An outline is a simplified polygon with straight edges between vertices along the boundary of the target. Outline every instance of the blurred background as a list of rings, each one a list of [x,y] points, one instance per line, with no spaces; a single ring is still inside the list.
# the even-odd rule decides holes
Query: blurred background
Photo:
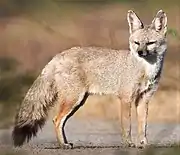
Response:
[[[90,0],[0,0],[0,121],[0,130],[10,128],[13,124],[15,114],[27,91],[46,64],[58,53],[74,46],[96,46],[107,47],[117,49],[127,49],[129,33],[127,20],[126,19],[128,9],[134,10],[146,24],[150,24],[157,11],[162,9],[167,13],[168,19],[168,51],[165,60],[162,77],[158,91],[155,95],[150,104],[148,121],[155,123],[180,123],[180,0]],[[82,119],[94,119],[117,120],[120,110],[120,106],[115,97],[111,96],[93,96],[88,99],[86,104],[73,116]],[[178,153],[171,150],[169,154],[178,154]]]
[[[180,0],[116,0],[57,0],[1,0],[0,3],[0,120],[0,128],[8,128],[13,124],[15,113],[25,94],[35,79],[47,63],[58,53],[74,46],[99,46],[117,49],[127,49],[129,33],[127,20],[126,19],[128,9],[134,10],[146,24],[150,24],[157,11],[162,9],[167,13],[168,19],[168,50],[165,61],[162,77],[158,91],[155,95],[150,104],[149,121],[156,122],[171,122],[180,123]],[[83,118],[118,119],[119,105],[116,98],[111,96],[105,97],[99,97],[95,96],[89,98],[87,102],[75,115],[75,117]]]

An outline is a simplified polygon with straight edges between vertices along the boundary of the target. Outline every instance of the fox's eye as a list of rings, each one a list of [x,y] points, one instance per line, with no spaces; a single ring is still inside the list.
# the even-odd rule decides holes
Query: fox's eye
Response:
[[[151,41],[145,44],[150,45],[151,45],[157,42],[155,41]]]
[[[133,42],[137,45],[140,45],[140,43],[136,41]]]

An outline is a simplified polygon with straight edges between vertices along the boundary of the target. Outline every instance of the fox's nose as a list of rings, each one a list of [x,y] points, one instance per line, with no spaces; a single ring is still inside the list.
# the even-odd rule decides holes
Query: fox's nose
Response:
[[[139,52],[138,50],[138,55],[141,56],[143,56],[143,51],[141,49]]]
[[[139,52],[138,50],[138,55],[141,57],[146,56],[150,54],[148,50],[142,51],[141,49]]]

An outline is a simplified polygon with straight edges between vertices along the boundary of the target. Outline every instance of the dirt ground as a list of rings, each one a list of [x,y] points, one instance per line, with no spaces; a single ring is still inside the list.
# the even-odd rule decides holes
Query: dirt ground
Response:
[[[115,121],[100,120],[90,119],[84,120],[86,119],[77,119],[76,117],[72,117],[68,122],[66,126],[66,132],[68,141],[74,144],[74,149],[66,150],[60,149],[56,140],[55,134],[52,122],[49,120],[43,129],[38,134],[30,143],[26,144],[21,148],[13,148],[11,140],[11,129],[7,130],[0,130],[0,149],[2,153],[3,149],[7,154],[7,150],[12,153],[16,153],[24,155],[25,154],[31,155],[36,154],[54,154],[72,155],[85,154],[89,155],[92,154],[96,155],[101,154],[110,155],[127,154],[132,155],[141,153],[142,154],[149,152],[156,154],[165,152],[172,151],[173,147],[176,149],[180,148],[180,125],[174,124],[162,123],[164,124],[154,123],[150,123],[148,126],[148,134],[149,144],[150,144],[149,148],[143,150],[134,148],[128,148],[123,145],[120,134],[120,129],[119,122]],[[136,124],[134,124],[132,129],[133,129],[132,135],[134,143],[136,140]]]

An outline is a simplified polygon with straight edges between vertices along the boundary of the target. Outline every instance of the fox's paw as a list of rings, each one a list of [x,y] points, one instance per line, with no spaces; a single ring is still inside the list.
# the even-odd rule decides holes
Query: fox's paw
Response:
[[[130,147],[134,148],[136,146],[135,143],[131,142],[128,142],[128,147]]]
[[[147,138],[145,137],[143,138],[137,141],[139,142],[136,143],[136,147],[142,149],[147,147],[148,143]]]
[[[65,149],[73,149],[73,143],[63,143],[65,144],[60,144],[60,148]]]
[[[136,146],[135,143],[134,143],[130,140],[129,139],[127,140],[128,139],[124,140],[125,147],[135,147]]]

